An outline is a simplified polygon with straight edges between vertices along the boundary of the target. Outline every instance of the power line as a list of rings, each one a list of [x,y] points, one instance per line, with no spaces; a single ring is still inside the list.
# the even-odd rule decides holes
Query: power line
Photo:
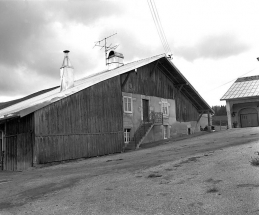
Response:
[[[167,40],[162,26],[161,23],[158,12],[156,8],[155,2],[152,3],[152,0],[147,0],[149,7],[153,20],[154,23],[156,27],[158,34],[160,38],[160,40],[165,51],[166,52],[170,52],[171,54],[171,50]]]
[[[161,23],[158,11],[154,0],[153,0],[154,6],[158,19],[160,28],[161,28],[162,32],[163,36],[164,34],[164,39],[169,50],[171,53],[171,50],[167,39],[165,35],[164,30]]]
[[[147,0],[149,7],[153,20],[154,23],[158,33],[160,40],[165,51],[166,53],[166,47],[163,40],[162,36],[160,32],[157,24],[156,23],[155,15],[152,13],[154,13],[152,9],[150,4],[152,4],[148,1],[150,0]]]
[[[234,79],[223,84],[219,86],[208,91],[209,92],[210,92],[223,86],[232,82],[236,80],[237,78]],[[245,75],[255,70],[257,67],[256,67],[251,70],[239,76],[238,78]]]
[[[166,53],[168,51],[168,47],[165,40],[164,36],[160,27],[160,26],[157,15],[156,16],[156,12],[154,8],[151,0],[150,0],[150,4],[152,12],[152,14],[154,18],[155,24],[157,28],[158,34],[160,35],[161,41],[164,47]]]

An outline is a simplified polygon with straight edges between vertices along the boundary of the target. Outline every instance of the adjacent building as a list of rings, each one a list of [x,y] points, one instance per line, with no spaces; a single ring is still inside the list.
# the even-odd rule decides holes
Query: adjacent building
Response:
[[[224,95],[221,99],[226,101],[226,105],[228,122],[228,127],[231,128],[242,127],[240,128],[249,127],[255,127],[259,125],[258,121],[259,103],[259,76],[252,76],[248,77],[242,77],[237,79]]]
[[[108,56],[108,70],[74,81],[74,71],[68,56],[68,51],[64,51],[65,57],[60,71],[61,81],[60,87],[56,87],[42,91],[6,105],[0,111],[0,131],[3,137],[2,146],[3,170],[21,170],[41,164],[58,161],[92,157],[121,152],[130,149],[138,148],[142,144],[181,135],[187,135],[200,131],[200,119],[205,112],[209,116],[214,113],[212,109],[170,60],[164,54],[129,63],[123,64],[123,55],[112,50]],[[210,118],[208,123],[210,127]]]

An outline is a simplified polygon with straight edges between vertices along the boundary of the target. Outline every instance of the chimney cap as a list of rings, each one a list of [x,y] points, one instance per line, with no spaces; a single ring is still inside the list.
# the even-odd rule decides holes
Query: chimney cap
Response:
[[[112,51],[109,52],[108,57],[109,58],[113,57],[117,57],[124,58],[123,54],[118,52],[116,52],[112,50]]]
[[[65,53],[69,53],[71,51],[67,50],[62,51]]]

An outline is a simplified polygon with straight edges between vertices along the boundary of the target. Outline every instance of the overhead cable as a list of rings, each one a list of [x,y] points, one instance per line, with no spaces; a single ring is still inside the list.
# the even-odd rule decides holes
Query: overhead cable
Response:
[[[162,26],[161,23],[158,13],[157,8],[156,10],[156,6],[154,0],[152,4],[152,0],[147,0],[152,17],[157,30],[159,36],[164,49],[167,54],[168,51],[171,55],[171,50],[167,40]]]
[[[219,88],[234,81],[238,79],[236,78],[223,84],[219,86],[208,91],[209,92]],[[239,76],[238,78],[243,76],[255,70],[257,67],[256,67],[251,70]]]
[[[153,1],[153,6],[154,4],[155,11],[157,15],[159,26],[161,30],[165,43],[168,48],[169,52],[171,52],[171,50],[169,44],[165,35],[164,30],[161,23],[158,11],[154,0],[152,0],[151,0],[151,4],[152,2]]]

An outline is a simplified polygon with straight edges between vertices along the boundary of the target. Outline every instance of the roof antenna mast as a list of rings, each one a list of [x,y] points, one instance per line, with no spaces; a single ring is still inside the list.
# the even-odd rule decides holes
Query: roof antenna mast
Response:
[[[107,52],[113,49],[114,50],[120,45],[114,45],[113,47],[111,43],[108,47],[107,44],[107,39],[117,34],[118,33],[115,33],[111,35],[107,37],[106,37],[103,39],[96,42],[95,43],[94,47],[93,48],[97,46],[101,47],[100,51],[103,47],[105,51],[105,64],[108,65],[107,60]]]

